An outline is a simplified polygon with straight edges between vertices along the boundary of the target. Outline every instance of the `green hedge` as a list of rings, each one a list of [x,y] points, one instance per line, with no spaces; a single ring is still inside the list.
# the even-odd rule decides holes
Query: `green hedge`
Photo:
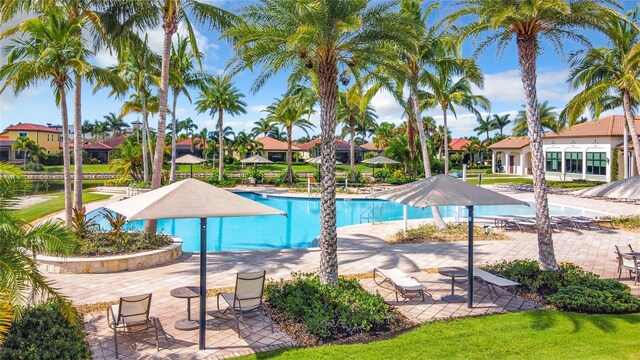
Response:
[[[27,309],[21,318],[13,323],[3,344],[0,348],[0,359],[43,360],[77,360],[90,358],[90,350],[85,340],[84,335],[79,324],[71,324],[62,314],[56,301],[49,301]]]
[[[547,304],[554,306],[561,310],[588,313],[600,313],[611,314],[635,312],[640,311],[640,300],[631,295],[629,287],[619,281],[608,279],[600,279],[598,275],[588,272],[573,264],[562,264],[560,271],[540,270],[538,262],[533,260],[516,260],[495,264],[485,267],[487,271],[504,276],[519,283],[527,290],[540,294]]]
[[[308,331],[323,340],[330,340],[365,332],[375,331],[383,328],[388,325],[393,316],[390,308],[379,294],[373,294],[363,289],[357,279],[348,279],[340,278],[336,286],[321,285],[318,275],[312,274],[293,273],[293,280],[287,281],[270,282],[265,289],[265,296],[269,304],[293,319],[306,325]]]

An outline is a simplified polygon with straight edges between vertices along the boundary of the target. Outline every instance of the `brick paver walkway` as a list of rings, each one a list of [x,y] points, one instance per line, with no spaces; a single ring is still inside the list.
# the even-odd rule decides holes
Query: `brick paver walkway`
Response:
[[[263,350],[292,344],[292,340],[277,330],[272,335],[263,318],[247,318],[241,327],[240,338],[231,325],[230,318],[214,314],[208,324],[208,348],[204,353],[197,350],[197,331],[184,332],[173,329],[173,322],[186,316],[186,301],[170,297],[169,292],[174,287],[198,284],[199,254],[185,254],[177,261],[168,265],[150,269],[112,274],[49,274],[48,278],[55,281],[57,286],[77,304],[90,304],[103,301],[113,301],[123,296],[150,292],[154,294],[152,315],[159,317],[165,334],[161,336],[161,351],[157,354],[150,338],[139,341],[124,340],[122,354],[132,359],[157,357],[164,358],[197,358],[227,356]],[[419,269],[466,265],[467,242],[389,245],[382,240],[388,235],[400,230],[402,226],[401,221],[374,225],[368,224],[339,228],[339,269],[341,274],[368,273],[375,267],[398,267],[423,281],[434,297],[421,304],[410,301],[395,303],[395,296],[389,291],[376,287],[371,280],[362,280],[363,285],[372,291],[381,290],[382,295],[410,318],[420,322],[446,317],[528,309],[534,306],[505,292],[496,300],[487,297],[486,289],[477,285],[473,300],[479,305],[470,311],[462,304],[447,304],[437,300],[449,289],[450,283],[442,275],[422,273]],[[319,248],[260,251],[244,251],[212,253],[208,254],[208,288],[233,286],[236,272],[246,269],[265,268],[270,278],[288,278],[293,271],[316,272],[319,262]],[[577,263],[587,270],[609,278],[615,277],[616,267],[614,245],[640,247],[640,234],[616,230],[603,229],[588,231],[564,231],[553,235],[557,260]],[[537,258],[537,243],[535,234],[514,232],[512,241],[475,242],[476,264],[515,259]],[[113,337],[106,325],[105,314],[97,313],[86,316],[86,328],[95,359],[113,358]],[[591,209],[620,213],[639,212],[637,206],[606,203],[602,201],[590,200],[582,205]],[[567,196],[552,196],[550,201],[577,206],[579,201]],[[640,295],[640,287],[626,280],[635,295]],[[210,297],[207,302],[210,310],[214,309],[215,299]],[[192,314],[197,314],[197,300],[192,305]],[[422,221],[414,220],[409,222],[410,226],[417,226]],[[512,194],[525,199],[529,194]],[[460,285],[462,293],[467,287]]]

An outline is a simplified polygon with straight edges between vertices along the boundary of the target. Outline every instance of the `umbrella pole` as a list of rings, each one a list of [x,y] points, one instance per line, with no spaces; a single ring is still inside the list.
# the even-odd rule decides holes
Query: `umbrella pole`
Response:
[[[403,211],[404,229],[404,233],[408,232],[407,231],[408,212],[408,208],[407,205],[404,205],[403,207]]]
[[[206,284],[206,258],[207,254],[206,247],[207,240],[206,242],[207,218],[201,218],[200,221],[201,226],[200,253],[200,294],[199,317],[200,326],[199,327],[199,350],[205,350],[206,317],[206,297],[207,293]]]
[[[474,277],[473,272],[473,237],[474,215],[474,206],[467,206],[468,210],[468,304],[468,308],[473,308],[473,281]]]
[[[190,178],[193,178],[193,164],[191,164],[190,167]]]

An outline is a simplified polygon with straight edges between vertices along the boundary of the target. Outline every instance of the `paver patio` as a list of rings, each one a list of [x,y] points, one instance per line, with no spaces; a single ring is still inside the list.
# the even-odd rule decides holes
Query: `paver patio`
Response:
[[[103,301],[115,301],[121,296],[153,292],[152,315],[158,316],[168,338],[161,337],[161,351],[156,354],[153,342],[126,341],[122,354],[132,359],[147,358],[198,358],[227,356],[291,345],[293,341],[277,329],[273,335],[263,319],[248,319],[241,328],[241,338],[231,326],[229,317],[216,317],[208,322],[207,351],[197,351],[197,331],[183,332],[173,329],[173,322],[186,316],[186,301],[170,297],[169,291],[176,287],[196,284],[198,280],[199,254],[186,254],[172,264],[151,269],[111,274],[48,274],[50,279],[77,304],[90,304]],[[450,289],[450,281],[436,274],[428,274],[419,270],[450,266],[466,266],[467,242],[388,245],[383,239],[402,228],[401,221],[373,225],[367,224],[339,228],[339,269],[341,274],[368,273],[375,267],[398,267],[423,281],[434,297],[422,303],[404,300],[396,305],[393,293],[375,286],[369,278],[361,281],[368,290],[380,290],[381,294],[409,318],[419,322],[446,317],[528,309],[535,306],[504,291],[495,301],[487,297],[486,288],[475,286],[474,300],[479,306],[472,310],[467,309],[465,304],[448,304],[437,300]],[[208,257],[208,288],[233,286],[236,272],[246,269],[265,268],[270,278],[288,278],[292,271],[316,272],[319,262],[319,249],[284,249],[280,250],[210,253]],[[608,278],[615,278],[616,265],[613,245],[640,247],[640,234],[617,230],[604,229],[587,231],[565,231],[554,234],[555,251],[559,261],[575,262],[587,270]],[[515,259],[537,258],[536,234],[512,232],[514,240],[475,242],[475,264]],[[86,329],[96,359],[113,357],[113,335],[106,325],[106,314],[96,313],[86,316]],[[589,209],[607,208],[611,211],[616,207],[603,201],[588,200],[596,204],[584,203]],[[620,211],[640,213],[635,205],[616,205]],[[572,197],[557,195],[551,198],[571,206]],[[640,296],[640,286],[634,286],[632,281],[626,281],[635,295]],[[208,298],[208,309],[214,310],[215,298]],[[412,220],[408,225],[416,226],[424,221]],[[196,313],[197,301],[192,301],[192,314]],[[517,197],[526,199],[527,194],[513,194]]]

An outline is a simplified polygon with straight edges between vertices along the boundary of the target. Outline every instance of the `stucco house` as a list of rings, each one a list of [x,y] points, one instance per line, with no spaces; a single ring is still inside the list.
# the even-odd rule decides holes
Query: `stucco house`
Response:
[[[267,136],[256,139],[256,141],[262,144],[262,149],[259,150],[261,156],[275,162],[282,162],[286,161],[286,154],[288,145],[287,142],[283,141]],[[294,160],[299,157],[301,151],[296,145],[292,144],[292,157]]]
[[[566,180],[579,179],[601,181],[612,181],[612,168],[617,164],[619,178],[638,175],[638,167],[631,151],[624,152],[625,136],[625,120],[623,115],[613,115],[573,126],[558,133],[548,133],[543,135],[543,149],[545,160],[544,168],[546,177],[553,180]],[[492,172],[511,174],[524,176],[532,174],[532,162],[531,151],[528,137],[510,137],[489,146],[492,151]],[[635,118],[636,128],[640,128],[640,118]],[[617,158],[613,158],[613,153],[617,153]],[[627,137],[629,148],[631,142]],[[625,162],[625,152],[627,158]]]
[[[126,141],[126,135],[121,135],[109,139],[98,141],[88,143],[84,144],[83,148],[87,153],[89,158],[96,159],[101,163],[105,164],[109,162],[111,158],[113,150],[119,146]]]
[[[27,123],[20,123],[18,124],[7,127],[0,135],[8,141],[15,142],[18,137],[27,137],[34,141],[39,146],[43,148],[46,154],[55,154],[61,151],[60,142],[62,141],[60,132],[58,130],[42,125]],[[24,153],[20,151],[14,151],[12,158],[12,161],[22,161],[23,159]]]
[[[321,142],[321,138],[317,138],[308,142],[298,145],[298,148],[301,150],[303,159],[310,159],[321,155],[319,150]],[[336,156],[336,160],[348,164],[350,161],[350,147],[349,143],[340,139],[335,139]],[[355,162],[358,163],[364,159],[364,154],[370,150],[357,145],[354,148]]]

